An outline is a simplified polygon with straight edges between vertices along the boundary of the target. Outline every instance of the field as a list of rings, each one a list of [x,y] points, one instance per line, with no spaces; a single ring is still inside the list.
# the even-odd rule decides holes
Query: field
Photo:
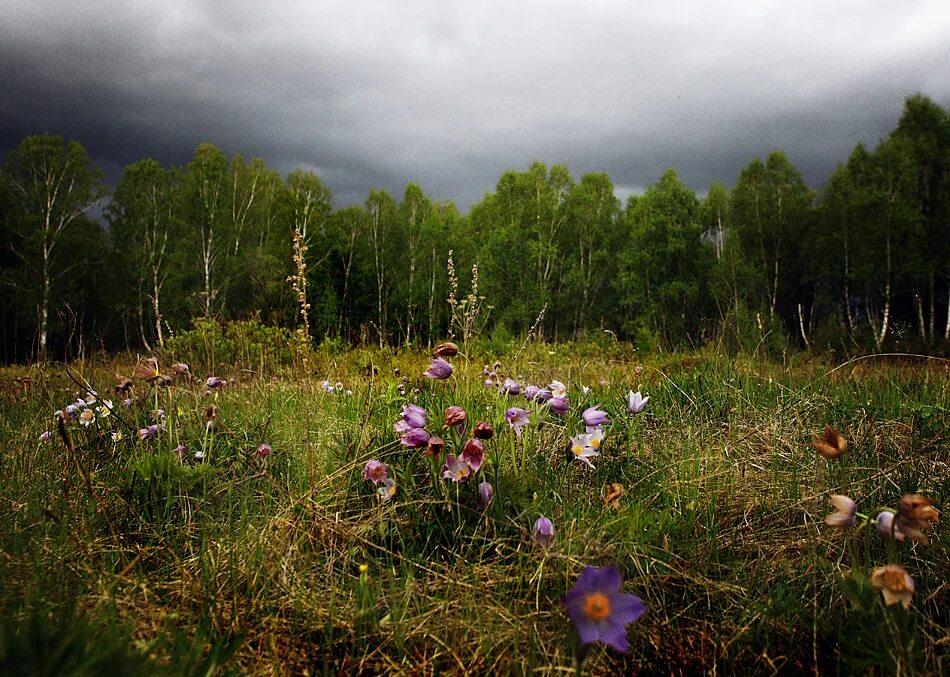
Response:
[[[950,369],[945,359],[875,356],[836,362],[800,355],[777,361],[705,351],[647,356],[615,343],[465,347],[447,379],[426,379],[427,352],[325,348],[281,363],[269,355],[162,355],[155,366],[171,383],[160,387],[134,355],[4,370],[0,427],[0,610],[0,665],[5,672],[56,674],[208,674],[216,671],[259,674],[571,674],[579,649],[563,600],[585,567],[617,567],[625,592],[640,597],[647,612],[627,628],[629,652],[591,643],[582,667],[584,674],[800,674],[948,674],[950,541],[945,523],[928,524],[922,539],[878,529],[874,518],[909,494],[932,498],[941,512],[950,492]],[[495,435],[484,441],[484,462],[466,483],[442,477],[446,454],[459,455],[478,421],[490,422]],[[426,411],[425,431],[444,440],[444,451],[405,446],[394,427],[410,402]],[[902,565],[915,584],[912,599],[888,605],[871,574],[889,563]],[[607,417],[592,468],[574,457],[572,440],[585,433],[584,412],[597,404]],[[566,385],[569,411],[503,391],[506,377],[526,386]],[[853,526],[826,525],[830,495],[847,495],[858,503]],[[826,459],[812,443],[830,425],[849,441],[846,453]],[[373,459],[387,464],[389,483],[364,480],[364,468]],[[443,426],[450,406],[466,410],[465,432]],[[531,412],[519,435],[505,417],[512,406]],[[81,398],[91,402],[60,424],[54,413]],[[626,397],[631,390],[650,397],[641,413],[632,413]],[[115,393],[116,376],[134,377],[130,392]],[[553,540],[534,526],[542,515],[553,525]],[[479,486],[488,481],[494,490],[487,507]],[[190,363],[190,374],[174,375],[176,360]],[[227,382],[208,388],[209,375]]]

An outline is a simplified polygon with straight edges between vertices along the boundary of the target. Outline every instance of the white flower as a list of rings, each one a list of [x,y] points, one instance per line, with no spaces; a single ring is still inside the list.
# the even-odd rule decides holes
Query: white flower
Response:
[[[567,394],[567,386],[564,384],[554,379],[548,386],[551,391],[553,398],[565,397]]]
[[[79,417],[79,423],[84,426],[88,426],[94,422],[96,418],[94,412],[90,409],[84,409],[81,413]]]
[[[631,414],[638,414],[643,412],[650,396],[643,397],[640,392],[629,391],[626,399],[628,408]]]

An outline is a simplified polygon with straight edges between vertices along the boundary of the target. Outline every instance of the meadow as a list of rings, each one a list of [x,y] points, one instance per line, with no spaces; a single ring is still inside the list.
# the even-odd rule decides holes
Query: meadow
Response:
[[[798,353],[775,359],[716,350],[642,355],[626,343],[604,342],[504,345],[474,342],[446,359],[453,369],[448,378],[428,378],[429,351],[330,347],[294,352],[278,346],[226,353],[210,345],[178,346],[149,360],[132,354],[3,369],[0,426],[0,670],[15,674],[573,674],[948,674],[950,541],[945,523],[934,523],[950,491],[950,362],[914,356],[869,356],[837,361]],[[586,567],[616,567],[625,593],[641,599],[646,612],[626,627],[627,652],[597,642],[581,647],[564,601]],[[833,494],[853,498],[857,511],[826,523]],[[494,429],[480,450],[470,442],[479,421]],[[915,525],[900,501],[909,495],[927,519]],[[819,453],[826,425],[841,433],[848,450],[829,432],[830,453]],[[913,582],[899,581],[885,565],[900,565]],[[882,529],[881,511],[896,513],[895,526]],[[628,399],[636,391],[649,398],[641,409]],[[563,385],[567,410],[538,390],[557,398]]]

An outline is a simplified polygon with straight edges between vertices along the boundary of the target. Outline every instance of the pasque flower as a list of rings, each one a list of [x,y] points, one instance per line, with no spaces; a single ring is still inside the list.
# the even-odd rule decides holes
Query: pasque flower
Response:
[[[493,499],[494,490],[492,485],[487,481],[482,481],[478,487],[478,508],[482,510],[486,509]]]
[[[842,455],[848,450],[848,442],[840,433],[829,425],[826,425],[822,436],[816,435],[813,438],[813,444],[820,455],[828,459],[832,459]]]
[[[453,370],[451,365],[445,360],[441,358],[431,358],[429,368],[422,374],[431,379],[443,380],[448,379],[451,375]]]
[[[415,448],[427,446],[430,437],[427,431],[421,428],[412,428],[402,434],[400,440],[402,445],[409,448]]]
[[[454,405],[447,408],[445,414],[445,427],[454,429],[460,433],[464,432],[467,419],[467,415],[465,411],[461,406]]]
[[[902,566],[894,564],[889,565],[875,569],[870,578],[871,584],[881,589],[887,606],[900,602],[905,608],[909,608],[915,589],[914,580]]]
[[[620,571],[613,567],[585,567],[572,590],[563,598],[563,604],[577,631],[581,644],[586,645],[599,641],[625,653],[629,648],[626,626],[640,618],[648,609],[637,595],[621,593],[622,579]]]
[[[521,393],[521,387],[518,382],[510,378],[506,378],[500,388],[501,392],[515,397]]]
[[[386,464],[379,460],[374,459],[369,461],[365,464],[363,474],[364,480],[373,482],[375,484],[382,482],[388,478],[388,467]]]
[[[600,405],[596,405],[588,408],[582,413],[582,419],[586,427],[591,428],[596,428],[601,426],[608,421],[606,413],[599,408]]]
[[[508,422],[518,437],[520,437],[521,432],[521,428],[529,423],[529,417],[532,412],[516,407],[512,407],[507,410],[505,415]]]
[[[425,409],[417,405],[411,403],[404,406],[402,411],[401,418],[394,426],[396,432],[403,433],[415,428],[423,428],[427,422],[427,415]]]
[[[546,548],[550,546],[553,541],[555,536],[555,532],[553,524],[550,519],[544,516],[540,516],[534,523],[532,531],[532,536],[536,543],[541,546]]]
[[[472,473],[471,467],[464,461],[451,454],[448,454],[442,468],[442,477],[445,479],[450,479],[457,483],[461,483],[467,481],[470,477]]]
[[[477,438],[473,438],[466,441],[460,456],[460,460],[466,463],[470,468],[473,473],[478,472],[484,460],[484,443]]]
[[[626,399],[629,412],[635,415],[643,412],[650,396],[643,397],[640,392],[629,391]]]
[[[908,538],[914,541],[925,545],[929,544],[929,539],[923,532],[930,529],[933,525],[939,522],[939,511],[934,506],[936,499],[916,494],[902,496],[900,500],[895,521],[897,528]]]
[[[491,439],[494,435],[494,430],[490,423],[483,421],[478,421],[475,426],[473,432],[474,437],[483,440]]]
[[[851,527],[854,523],[857,506],[856,502],[847,496],[843,495],[830,495],[829,500],[830,504],[835,508],[835,512],[830,514],[825,517],[825,523],[830,526],[841,527]]]
[[[564,416],[569,408],[568,398],[565,396],[553,396],[548,401],[551,413]]]
[[[571,438],[571,452],[576,459],[592,468],[594,467],[589,460],[596,457],[600,454],[592,445],[592,434],[581,433]]]

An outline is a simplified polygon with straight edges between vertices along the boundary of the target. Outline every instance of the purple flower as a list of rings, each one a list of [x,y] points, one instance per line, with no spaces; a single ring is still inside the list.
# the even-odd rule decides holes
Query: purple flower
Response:
[[[533,400],[542,404],[548,402],[552,399],[553,395],[551,391],[547,388],[542,387],[538,391]]]
[[[125,398],[122,403],[125,408],[130,408],[132,407],[134,402],[131,398]]]
[[[516,407],[512,407],[507,410],[505,415],[508,422],[511,426],[518,437],[520,437],[521,432],[521,428],[529,423],[529,417],[532,412]]]
[[[445,463],[442,468],[442,477],[445,479],[451,479],[458,484],[466,481],[470,478],[472,471],[471,467],[464,461],[451,454],[447,454]]]
[[[375,484],[385,481],[388,477],[388,468],[385,463],[378,460],[370,460],[365,464],[363,474],[364,480],[373,482]]]
[[[551,413],[564,416],[569,409],[569,405],[567,396],[556,396],[548,400]]]
[[[425,409],[417,405],[411,403],[404,406],[402,412],[402,419],[409,428],[423,428],[427,423],[427,415]]]
[[[484,443],[479,439],[468,439],[465,443],[461,454],[459,458],[469,465],[473,473],[479,471],[484,459]]]
[[[411,448],[417,448],[427,446],[430,437],[427,431],[421,428],[413,428],[401,434],[401,444],[406,447]]]
[[[532,385],[528,385],[523,389],[523,393],[522,393],[526,400],[533,402],[539,391],[539,387]]]
[[[68,419],[74,419],[78,416],[80,412],[80,408],[75,404],[69,404],[65,409],[65,417]]]
[[[547,517],[541,516],[534,522],[532,533],[533,538],[538,545],[546,548],[550,546],[554,539],[555,533],[554,527],[551,521]]]
[[[485,510],[492,501],[494,492],[493,487],[488,481],[482,481],[478,487],[478,493],[479,497],[478,502],[478,509]]]
[[[521,386],[514,380],[510,378],[506,378],[500,387],[501,392],[515,397],[521,393]]]
[[[650,396],[643,397],[640,392],[629,391],[626,399],[628,408],[631,414],[635,415],[643,412]]]
[[[159,430],[158,425],[153,424],[147,427],[138,430],[138,436],[140,440],[152,439],[157,437]]]
[[[895,513],[888,511],[882,511],[877,515],[876,522],[876,531],[881,538],[889,538],[893,537],[896,541],[904,541],[905,535],[895,523],[894,525]]]
[[[42,443],[49,443],[52,437],[51,431],[45,431],[39,435],[39,441]]]
[[[621,592],[622,579],[619,571],[614,567],[585,567],[573,588],[562,601],[577,631],[581,644],[586,645],[599,641],[625,653],[629,649],[626,626],[640,618],[647,609],[639,597]]]
[[[854,524],[857,505],[855,501],[847,496],[843,495],[832,495],[828,497],[830,503],[836,511],[826,516],[824,520],[827,525],[838,527],[849,527]]]
[[[588,408],[583,412],[582,416],[585,426],[592,428],[600,427],[607,422],[607,417],[606,413],[598,408],[601,405],[597,405]]]
[[[188,446],[182,443],[177,446],[173,451],[178,458],[183,458],[188,452]]]
[[[334,388],[327,379],[321,382],[321,389],[328,394],[332,394],[334,392]]]
[[[257,456],[262,459],[267,458],[272,452],[272,448],[268,443],[263,443],[259,445],[256,451]]]
[[[430,361],[430,367],[422,374],[431,379],[436,379],[441,380],[448,379],[452,373],[452,367],[448,362],[440,358],[432,358]]]
[[[206,381],[206,387],[213,389],[219,388],[225,385],[227,382],[215,376],[209,376]]]

